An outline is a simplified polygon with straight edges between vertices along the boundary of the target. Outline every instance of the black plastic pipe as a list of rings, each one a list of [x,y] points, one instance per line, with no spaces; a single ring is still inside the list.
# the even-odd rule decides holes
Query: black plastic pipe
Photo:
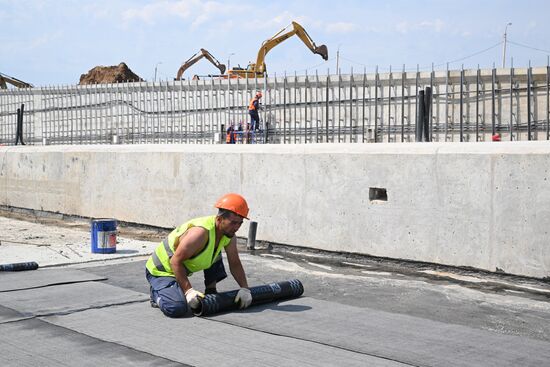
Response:
[[[424,140],[426,142],[431,142],[431,133],[430,126],[431,118],[432,96],[432,89],[426,86],[424,94],[424,111],[423,109],[424,117],[424,122],[423,120],[424,128],[423,126]]]
[[[17,109],[17,117],[16,134],[16,138],[15,145],[17,145],[20,141],[21,145],[26,145],[23,141],[23,126],[24,108],[25,104],[21,104],[20,108]]]
[[[252,297],[252,301],[251,306],[270,302],[278,300],[298,298],[303,294],[304,290],[302,283],[297,278],[292,280],[252,287],[250,289]],[[207,294],[204,298],[200,300],[200,305],[197,309],[193,310],[194,315],[199,316],[207,316],[219,313],[238,309],[238,305],[234,301],[237,294],[238,290],[231,291],[214,294]]]
[[[250,250],[254,250],[255,248],[256,239],[257,225],[258,223],[254,221],[250,221],[247,242],[247,249]]]
[[[40,266],[35,262],[25,262],[21,263],[16,263],[6,264],[0,265],[0,271],[20,271],[31,270],[35,270]]]
[[[423,138],[423,132],[424,122],[425,110],[424,112],[425,105],[424,96],[425,98],[425,93],[422,89],[418,92],[417,99],[417,118],[416,122],[415,141],[418,142],[422,142]]]

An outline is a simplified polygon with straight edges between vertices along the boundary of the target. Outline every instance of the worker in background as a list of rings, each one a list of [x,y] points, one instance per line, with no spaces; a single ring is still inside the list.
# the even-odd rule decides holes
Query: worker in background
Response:
[[[499,142],[501,141],[501,137],[500,133],[495,133],[492,137],[492,141],[495,142]]]
[[[226,144],[235,144],[236,137],[235,130],[235,124],[232,122],[226,131]]]
[[[246,200],[241,195],[230,193],[223,196],[216,202],[215,207],[219,209],[217,215],[192,219],[174,229],[157,247],[146,263],[146,277],[150,285],[151,306],[159,308],[166,316],[173,317],[185,316],[189,308],[196,309],[200,304],[200,298],[204,298],[206,294],[212,294],[217,293],[216,284],[227,277],[222,259],[221,249],[225,249],[231,274],[241,288],[236,295],[235,301],[241,309],[248,307],[252,301],[251,293],[248,287],[247,279],[239,257],[235,234],[248,214],[249,210]],[[189,279],[190,275],[202,270],[204,274],[205,289],[204,293],[194,288]]]
[[[253,131],[258,129],[260,121],[258,112],[260,107],[260,99],[262,98],[262,94],[259,90],[251,100],[248,108],[249,114],[251,118],[250,126],[250,130]]]

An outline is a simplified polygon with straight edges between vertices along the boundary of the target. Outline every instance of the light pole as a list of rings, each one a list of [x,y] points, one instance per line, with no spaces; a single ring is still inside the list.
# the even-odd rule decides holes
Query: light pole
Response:
[[[158,62],[155,66],[154,77],[154,82],[156,82],[157,75],[157,71],[158,65],[162,64],[162,62]]]
[[[340,46],[343,44],[339,44],[337,49],[336,58],[336,74],[339,74],[339,54]]]
[[[502,66],[504,69],[505,65],[506,55],[507,37],[507,30],[508,26],[510,26],[513,24],[510,22],[506,24],[503,37],[503,53]]]
[[[228,55],[227,68],[228,72],[230,69],[230,59],[232,55],[235,55],[235,53],[231,53]]]

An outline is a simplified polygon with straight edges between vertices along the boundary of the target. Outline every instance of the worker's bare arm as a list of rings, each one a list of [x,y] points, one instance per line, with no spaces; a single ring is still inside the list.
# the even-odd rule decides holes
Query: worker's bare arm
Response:
[[[239,256],[237,247],[236,242],[236,237],[233,237],[229,245],[225,247],[226,255],[227,253],[227,258],[231,273],[234,278],[240,287],[248,288],[247,278]]]
[[[175,275],[177,281],[184,293],[188,291],[192,286],[187,276],[186,270],[183,264],[183,261],[189,259],[199,252],[200,252],[208,240],[208,232],[205,228],[199,227],[191,227],[180,237],[177,243],[175,251],[170,261],[170,264]]]

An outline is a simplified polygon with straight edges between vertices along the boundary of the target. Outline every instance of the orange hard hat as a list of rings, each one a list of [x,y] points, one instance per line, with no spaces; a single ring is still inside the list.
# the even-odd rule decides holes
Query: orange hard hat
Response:
[[[225,209],[231,211],[244,218],[248,219],[249,208],[247,203],[245,199],[241,195],[234,193],[229,193],[224,195],[216,201],[215,207],[219,209]]]

